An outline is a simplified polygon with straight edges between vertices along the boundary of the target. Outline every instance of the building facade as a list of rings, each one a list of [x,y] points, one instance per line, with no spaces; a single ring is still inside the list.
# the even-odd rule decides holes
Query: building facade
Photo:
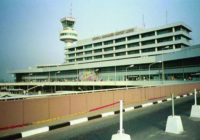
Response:
[[[78,35],[74,28],[75,20],[72,18],[64,18],[60,20],[64,28],[60,33],[60,40],[65,43],[65,63],[57,65],[51,65],[32,67],[31,69],[19,70],[13,72],[16,77],[16,82],[34,82],[73,81],[126,81],[155,80],[190,80],[199,79],[200,65],[200,45],[196,45],[192,46],[190,43],[191,37],[191,29],[185,23],[175,23],[149,29],[139,28],[132,28],[106,34],[82,40],[78,40]]]

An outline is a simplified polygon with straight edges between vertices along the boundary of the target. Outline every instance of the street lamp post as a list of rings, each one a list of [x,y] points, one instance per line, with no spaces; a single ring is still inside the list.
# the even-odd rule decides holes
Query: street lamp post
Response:
[[[79,76],[78,72],[79,73],[77,68],[76,72],[76,76],[75,81],[79,82],[78,81],[79,77],[78,74]]]
[[[16,78],[14,74],[11,75],[13,82],[16,82]]]
[[[29,82],[31,82],[31,76],[34,74],[30,73],[29,73]]]
[[[61,73],[59,72],[61,71],[57,71],[56,73],[55,71],[55,81],[57,81],[57,74]]]
[[[150,69],[152,65],[157,63],[161,63],[163,61],[160,61],[152,63],[149,65],[149,82],[150,80]]]
[[[135,66],[133,64],[127,67],[126,68],[126,78],[125,76],[126,80],[126,89],[127,87],[127,72],[128,68],[131,68]]]
[[[95,72],[98,72],[99,70],[100,69],[95,69]]]
[[[165,76],[163,75],[165,75],[164,72],[164,67],[163,56],[162,59],[162,82],[164,83]],[[163,54],[162,53],[162,55],[163,55]]]
[[[49,72],[49,76],[48,80],[50,83],[50,69]]]
[[[169,49],[169,46],[165,46],[162,50],[162,81],[164,84],[165,78],[164,65],[163,54],[163,50],[168,49]]]
[[[95,79],[94,81],[94,76],[93,79],[93,93],[95,89],[94,83]],[[96,76],[96,72],[100,71],[98,70],[100,69],[95,69],[94,74],[95,72],[95,78]]]
[[[61,71],[57,71],[56,73],[55,71],[55,82],[57,82],[57,74],[61,73],[59,72]],[[54,88],[56,94],[56,83],[55,85],[55,90]]]

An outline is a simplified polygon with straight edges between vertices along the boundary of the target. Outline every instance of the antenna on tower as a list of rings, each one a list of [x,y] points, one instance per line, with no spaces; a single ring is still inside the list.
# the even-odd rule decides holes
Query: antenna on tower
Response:
[[[72,17],[72,1],[70,4],[70,17]]]
[[[144,17],[144,13],[142,16],[142,24],[145,29],[145,24]]]
[[[166,14],[165,12],[166,20],[166,24],[168,24],[168,12],[166,8]]]

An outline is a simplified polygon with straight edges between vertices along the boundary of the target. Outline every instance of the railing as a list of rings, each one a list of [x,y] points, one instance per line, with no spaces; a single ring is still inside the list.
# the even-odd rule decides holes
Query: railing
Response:
[[[64,92],[66,91],[62,91],[55,93],[48,93],[37,95],[28,95],[28,92],[27,95],[22,95],[19,97],[12,97],[0,98],[0,101],[14,100],[25,99],[35,98],[42,97],[54,96],[65,95],[82,94],[91,93],[95,93],[111,91],[127,90],[130,89],[140,89],[141,87],[144,88],[153,87],[157,86],[157,87],[173,85],[184,84],[190,84],[200,82],[200,80],[198,81],[174,81],[176,80],[170,81],[164,81],[164,83],[161,79],[160,81],[140,81],[138,82],[138,86],[132,87],[125,87],[126,85],[131,86],[133,86],[133,83],[136,83],[132,81],[124,81],[123,83],[124,87],[120,88],[115,88],[105,89],[95,90],[77,91],[70,91]],[[49,84],[47,84],[51,82],[46,82],[48,83],[43,83],[38,85],[34,87],[45,86],[53,84],[53,83]],[[91,85],[92,86],[95,84],[92,84],[93,83],[99,83],[95,85],[100,85],[102,85],[103,82],[102,81],[98,82],[100,83],[92,81],[91,83]],[[54,84],[57,83],[61,85],[64,83],[62,82],[55,82]],[[75,86],[78,85],[80,86],[81,85],[76,83],[78,82],[73,82],[76,84],[74,84]],[[88,82],[83,82],[83,81],[80,83],[87,83],[88,86]],[[28,83],[24,83],[22,84],[26,84]],[[33,85],[35,84],[33,83],[32,83]],[[109,82],[112,83],[114,82]],[[34,83],[37,84],[39,83]]]

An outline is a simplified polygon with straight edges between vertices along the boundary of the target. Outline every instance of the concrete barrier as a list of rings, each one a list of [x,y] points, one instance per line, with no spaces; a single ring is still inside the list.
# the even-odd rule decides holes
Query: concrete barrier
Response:
[[[76,114],[80,114],[80,112],[87,112],[91,109],[96,107],[105,105],[120,99],[124,100],[124,105],[137,104],[141,104],[155,98],[169,97],[172,92],[176,91],[176,95],[180,95],[184,93],[192,92],[195,89],[200,90],[200,83],[192,83],[194,84],[173,85],[153,87],[149,87],[139,88],[135,89],[131,88],[127,90],[126,89],[103,91],[92,93],[88,93],[72,95],[66,95],[50,97],[44,97],[32,99],[26,99],[13,101],[0,101],[0,128],[9,126],[13,125],[28,124],[39,121],[47,120],[52,119],[58,117],[66,116]],[[105,110],[111,109],[117,106],[114,105]]]

